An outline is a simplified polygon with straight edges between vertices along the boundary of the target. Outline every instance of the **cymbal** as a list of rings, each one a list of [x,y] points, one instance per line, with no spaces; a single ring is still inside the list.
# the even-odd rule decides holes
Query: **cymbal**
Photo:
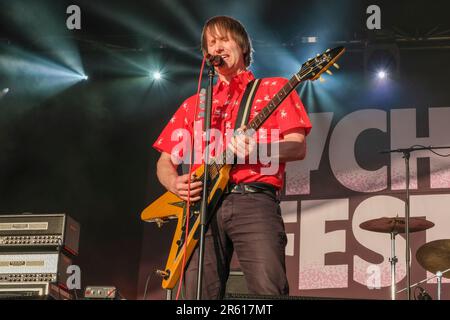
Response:
[[[439,240],[436,240],[425,244],[420,247],[416,253],[417,260],[422,267],[426,270],[432,273],[442,272],[450,268],[450,239],[443,239]],[[450,278],[450,272],[446,272],[448,273],[443,274],[443,277]]]
[[[406,226],[405,223],[405,218],[401,217],[384,217],[382,218],[369,220],[360,224],[360,228],[370,231],[385,233],[405,233]],[[422,218],[416,218],[418,217],[411,218],[410,216],[409,223],[409,233],[421,231],[434,227],[434,223]]]

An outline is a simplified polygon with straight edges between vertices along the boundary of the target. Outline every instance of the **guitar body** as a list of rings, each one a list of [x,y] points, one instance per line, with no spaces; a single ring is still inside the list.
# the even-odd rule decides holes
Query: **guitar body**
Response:
[[[185,235],[184,227],[186,222],[187,214],[187,203],[171,192],[167,192],[160,197],[141,212],[141,219],[148,222],[155,222],[159,225],[171,219],[178,219],[177,224],[166,265],[165,269],[162,273],[163,278],[162,285],[163,289],[173,289],[178,281],[181,273],[184,252],[186,244],[186,260],[187,262],[195,248],[199,240],[200,210],[201,201],[191,204],[189,230],[187,241],[184,241]],[[218,204],[222,197],[229,180],[229,173],[231,169],[231,165],[224,165],[221,169],[217,177],[210,181],[210,189],[208,203],[208,221],[217,209]],[[203,177],[204,173],[204,164],[194,171],[195,177]]]

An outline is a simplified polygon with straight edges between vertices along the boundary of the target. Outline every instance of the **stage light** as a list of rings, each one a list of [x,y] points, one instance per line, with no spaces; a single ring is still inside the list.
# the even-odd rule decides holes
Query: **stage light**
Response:
[[[365,72],[368,79],[372,78],[376,78],[378,80],[387,80],[388,78],[391,80],[398,80],[400,73],[400,58],[399,51],[398,47],[394,44],[377,44],[370,44],[365,50],[364,54]]]
[[[162,76],[160,72],[154,72],[153,71],[152,76],[154,80],[159,80],[163,77]]]
[[[378,71],[377,76],[378,79],[382,80],[386,78],[387,77],[387,73],[383,70],[379,70],[381,71]]]
[[[0,98],[3,98],[10,90],[9,88],[5,88],[1,90],[0,93]]]
[[[87,80],[90,78],[86,75],[83,75],[82,78],[83,80]]]
[[[302,37],[302,42],[305,43],[316,43],[318,40],[318,38],[314,36],[311,36],[307,37]]]

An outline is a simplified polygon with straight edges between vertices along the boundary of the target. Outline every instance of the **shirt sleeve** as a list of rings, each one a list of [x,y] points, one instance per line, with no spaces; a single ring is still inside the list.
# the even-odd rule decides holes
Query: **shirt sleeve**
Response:
[[[171,118],[159,136],[153,144],[153,148],[160,152],[165,152],[174,156],[180,159],[184,157],[187,154],[190,147],[191,140],[192,126],[194,118],[194,110],[195,98],[191,97],[183,102],[183,103]]]
[[[296,90],[293,90],[285,100],[280,105],[275,112],[275,116],[279,126],[280,132],[283,136],[287,131],[294,129],[299,129],[303,128],[305,131],[305,135],[308,135],[312,127],[310,120],[307,114],[304,106]],[[280,85],[277,89],[277,91],[272,94],[276,94],[289,80],[281,78],[280,82],[279,80]]]

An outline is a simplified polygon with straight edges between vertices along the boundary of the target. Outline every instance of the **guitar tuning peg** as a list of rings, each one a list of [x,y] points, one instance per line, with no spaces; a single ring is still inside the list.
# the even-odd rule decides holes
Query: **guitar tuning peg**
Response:
[[[340,69],[340,66],[336,63],[333,64],[333,65],[336,69]]]
[[[319,82],[323,83],[323,82],[327,81],[322,77],[320,75],[319,80]]]
[[[327,74],[332,75],[334,74],[328,69],[326,71]]]

